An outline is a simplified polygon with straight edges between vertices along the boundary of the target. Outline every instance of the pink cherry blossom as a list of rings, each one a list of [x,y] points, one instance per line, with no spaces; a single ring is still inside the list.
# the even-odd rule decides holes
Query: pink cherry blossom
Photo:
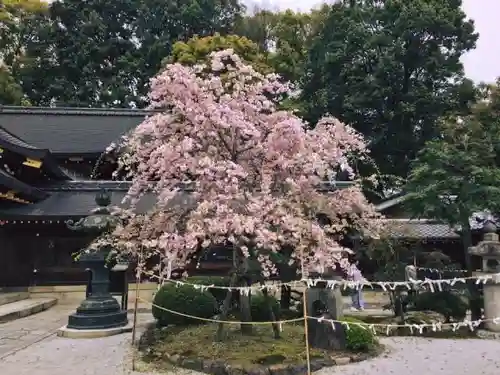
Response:
[[[278,109],[279,100],[290,93],[291,87],[274,74],[262,75],[246,64],[231,50],[212,53],[210,63],[193,67],[171,64],[151,80],[150,107],[158,112],[146,118],[126,139],[120,163],[122,168],[129,168],[133,183],[127,197],[133,206],[148,192],[156,193],[156,206],[145,215],[129,215],[127,225],[118,228],[113,234],[114,241],[133,253],[142,248],[159,255],[161,263],[168,264],[168,270],[185,265],[202,247],[223,243],[233,246],[242,260],[251,257],[258,260],[264,277],[277,272],[272,256],[285,246],[294,248],[290,262],[304,263],[305,267],[325,269],[340,260],[342,249],[338,242],[349,227],[376,230],[378,222],[374,208],[366,200],[359,186],[325,192],[317,188],[325,180],[333,180],[340,167],[346,167],[352,155],[362,156],[368,152],[363,139],[354,129],[332,117],[325,117],[310,131],[304,121],[291,112]],[[316,218],[320,212],[329,216],[332,225],[320,225]],[[173,204],[183,192],[189,191],[188,201]]]

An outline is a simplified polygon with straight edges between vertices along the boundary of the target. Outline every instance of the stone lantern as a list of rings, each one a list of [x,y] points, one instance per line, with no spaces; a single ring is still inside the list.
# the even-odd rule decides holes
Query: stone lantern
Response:
[[[128,325],[127,312],[122,310],[118,302],[109,292],[109,278],[111,269],[113,265],[107,260],[112,247],[105,247],[97,250],[89,249],[83,253],[79,259],[80,263],[91,272],[90,293],[73,314],[69,316],[68,323],[64,329],[73,331],[104,330],[117,329]],[[76,222],[68,221],[67,225],[69,229],[90,234],[96,237],[110,231],[119,223],[119,219],[111,214],[108,208],[111,201],[110,194],[102,189],[96,196],[95,201],[98,207],[88,216]],[[91,337],[98,337],[98,334]]]
[[[486,221],[483,227],[484,235],[483,240],[475,246],[469,248],[469,254],[482,257],[482,271],[487,274],[500,273],[500,243],[496,225],[490,221]],[[494,319],[500,316],[500,279],[496,278],[485,283],[483,288],[484,300],[484,311],[485,319]],[[489,320],[485,325],[488,330],[496,332],[500,332],[500,325],[496,324]]]

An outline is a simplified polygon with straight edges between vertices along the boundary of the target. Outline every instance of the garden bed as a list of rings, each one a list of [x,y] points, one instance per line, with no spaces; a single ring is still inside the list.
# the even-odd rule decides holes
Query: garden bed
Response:
[[[141,339],[140,349],[143,355],[143,360],[156,370],[169,369],[172,365],[216,375],[261,375],[281,375],[304,374],[306,370],[306,354],[304,334],[304,327],[299,325],[285,325],[280,339],[273,339],[270,327],[266,326],[254,327],[254,335],[242,335],[237,326],[226,327],[226,339],[222,342],[214,342],[217,325],[210,324],[197,326],[157,328],[151,327],[147,330]],[[372,349],[364,353],[354,353],[347,351],[338,351],[332,352],[315,349],[310,350],[311,367],[314,372],[323,367],[346,364],[367,359],[380,353],[382,348],[375,344]]]

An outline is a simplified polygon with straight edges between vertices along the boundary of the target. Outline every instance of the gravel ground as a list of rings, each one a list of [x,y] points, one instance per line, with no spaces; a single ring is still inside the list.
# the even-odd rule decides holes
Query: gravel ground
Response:
[[[454,340],[415,338],[387,338],[380,340],[389,348],[388,353],[372,360],[318,371],[315,375],[379,375],[421,375],[425,374],[440,375],[498,375],[500,366],[500,342],[488,340]],[[131,372],[130,333],[106,338],[86,340],[51,337],[2,360],[0,364],[0,375],[7,375],[154,375],[150,374]],[[196,375],[189,371],[177,370],[174,375]]]
[[[494,375],[499,374],[500,362],[500,342],[491,340],[467,339],[454,340],[401,337],[399,338],[385,338],[380,341],[388,347],[388,353],[368,361],[318,371],[315,375],[331,375],[335,374],[350,375],[388,375],[392,374],[399,375],[423,375],[427,374],[438,375]]]

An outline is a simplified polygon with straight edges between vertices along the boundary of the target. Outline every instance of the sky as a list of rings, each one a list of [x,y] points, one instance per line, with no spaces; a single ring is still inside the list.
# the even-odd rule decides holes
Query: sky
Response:
[[[476,32],[480,34],[476,49],[464,56],[462,60],[465,68],[465,72],[468,77],[476,82],[491,82],[500,76],[500,0],[463,0],[463,8],[469,18],[475,21]],[[319,2],[314,0],[242,0],[248,4],[256,4],[269,9],[285,9],[290,8],[294,10],[307,11]]]

